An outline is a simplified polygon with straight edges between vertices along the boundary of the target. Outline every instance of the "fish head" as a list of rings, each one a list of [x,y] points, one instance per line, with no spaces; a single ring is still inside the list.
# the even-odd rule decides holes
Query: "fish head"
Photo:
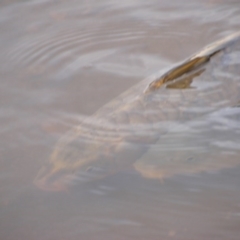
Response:
[[[44,190],[55,191],[62,191],[68,189],[69,185],[74,185],[80,182],[88,182],[106,177],[116,171],[117,165],[116,167],[115,155],[118,151],[119,143],[116,141],[102,141],[96,140],[87,141],[79,135],[78,137],[58,142],[49,159],[39,172],[33,183]]]

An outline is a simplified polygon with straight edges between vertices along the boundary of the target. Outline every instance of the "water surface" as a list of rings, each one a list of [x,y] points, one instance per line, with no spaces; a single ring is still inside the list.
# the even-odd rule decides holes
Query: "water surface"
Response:
[[[58,139],[82,119],[93,114],[102,106],[146,77],[187,57],[213,41],[240,29],[240,4],[236,1],[184,1],[112,1],[29,1],[5,0],[0,2],[0,41],[1,57],[0,74],[1,78],[0,99],[1,103],[0,116],[0,180],[0,231],[1,239],[42,239],[46,240],[65,239],[180,239],[235,239],[239,239],[240,209],[239,175],[240,169],[236,164],[226,168],[211,168],[204,172],[178,174],[166,179],[146,179],[130,168],[100,180],[77,185],[64,192],[47,192],[37,188],[33,182],[39,170],[48,159]],[[194,151],[194,147],[199,146],[206,151],[198,155],[199,160],[209,165],[207,148],[211,142],[213,149],[238,151],[240,145],[239,138],[239,110],[230,106],[204,118],[182,126],[176,119],[174,131],[170,133],[149,152],[148,159],[154,159],[161,151],[165,162],[177,155],[187,156]],[[205,129],[201,135],[187,134],[187,129]],[[215,167],[219,156],[213,154]],[[183,141],[182,128],[185,133]],[[235,161],[239,155],[234,155]]]

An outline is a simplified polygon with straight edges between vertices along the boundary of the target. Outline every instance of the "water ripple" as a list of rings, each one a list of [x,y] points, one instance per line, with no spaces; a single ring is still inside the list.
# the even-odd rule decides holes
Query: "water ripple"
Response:
[[[143,36],[143,32],[138,30],[134,31],[130,31],[130,29],[121,30],[115,29],[108,29],[107,35],[99,37],[98,30],[93,28],[94,29],[88,29],[88,31],[78,31],[74,30],[61,32],[50,36],[48,35],[40,36],[33,38],[25,38],[7,54],[10,61],[15,63],[26,67],[29,66],[44,65],[50,67],[58,64],[67,66],[78,63],[80,58],[75,56],[81,53],[81,58],[85,58],[83,52],[87,51],[89,55],[89,50],[94,51],[89,57],[96,56],[97,54],[100,58],[111,53],[111,48],[107,47],[112,43],[118,41],[125,41],[137,39],[141,38]],[[101,54],[93,50],[100,45],[103,45],[101,52],[104,52]],[[81,59],[80,61],[85,62],[86,59]],[[93,57],[94,61],[95,57]]]

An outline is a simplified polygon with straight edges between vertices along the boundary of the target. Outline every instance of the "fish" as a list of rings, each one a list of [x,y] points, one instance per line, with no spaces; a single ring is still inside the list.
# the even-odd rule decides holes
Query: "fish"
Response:
[[[187,164],[191,165],[191,170],[206,169],[201,167],[201,159],[196,166],[192,165],[187,150],[177,164],[164,165],[160,155],[152,162],[147,159],[139,161],[149,150],[153,146],[159,141],[164,143],[164,137],[168,135],[172,127],[171,123],[177,123],[186,124],[194,120],[215,112],[221,109],[234,106],[239,103],[240,95],[240,32],[236,32],[224,38],[209,45],[185,60],[176,64],[145,79],[99,109],[92,115],[81,120],[79,124],[71,129],[58,140],[49,159],[48,159],[35,178],[34,183],[42,189],[52,191],[61,191],[80,182],[87,182],[97,180],[119,172],[132,166],[138,172],[144,177],[161,179],[179,173],[181,168],[188,172]],[[164,158],[164,163],[168,163],[168,159],[172,159],[171,153]],[[204,158],[208,160],[208,154],[204,153]],[[179,167],[182,163],[183,168]]]

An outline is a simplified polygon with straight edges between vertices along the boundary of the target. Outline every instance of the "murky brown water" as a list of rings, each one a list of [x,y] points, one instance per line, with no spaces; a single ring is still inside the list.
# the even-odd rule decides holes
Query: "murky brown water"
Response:
[[[39,170],[49,158],[58,139],[85,117],[91,115],[103,105],[146,77],[187,57],[211,42],[240,29],[240,1],[184,1],[79,1],[75,0],[63,1],[23,1],[5,0],[0,2],[0,75],[1,79],[0,98],[0,238],[4,240],[27,239],[45,240],[68,239],[72,240],[131,239],[175,239],[179,240],[224,239],[238,240],[240,235],[240,168],[237,164],[240,141],[239,108],[225,107],[203,118],[182,124],[177,121],[173,122],[174,128],[152,147],[148,153],[140,159],[140,163],[149,159],[150,163],[155,163],[154,159],[160,158],[167,163],[177,156],[184,159],[196,153],[199,165],[208,172],[182,171],[189,165],[179,163],[179,174],[162,180],[144,178],[130,167],[100,180],[76,184],[63,192],[44,191],[36,187],[33,182]],[[232,153],[225,160],[235,164],[225,164],[227,168],[218,169],[218,164],[224,165],[222,156],[226,153]]]

